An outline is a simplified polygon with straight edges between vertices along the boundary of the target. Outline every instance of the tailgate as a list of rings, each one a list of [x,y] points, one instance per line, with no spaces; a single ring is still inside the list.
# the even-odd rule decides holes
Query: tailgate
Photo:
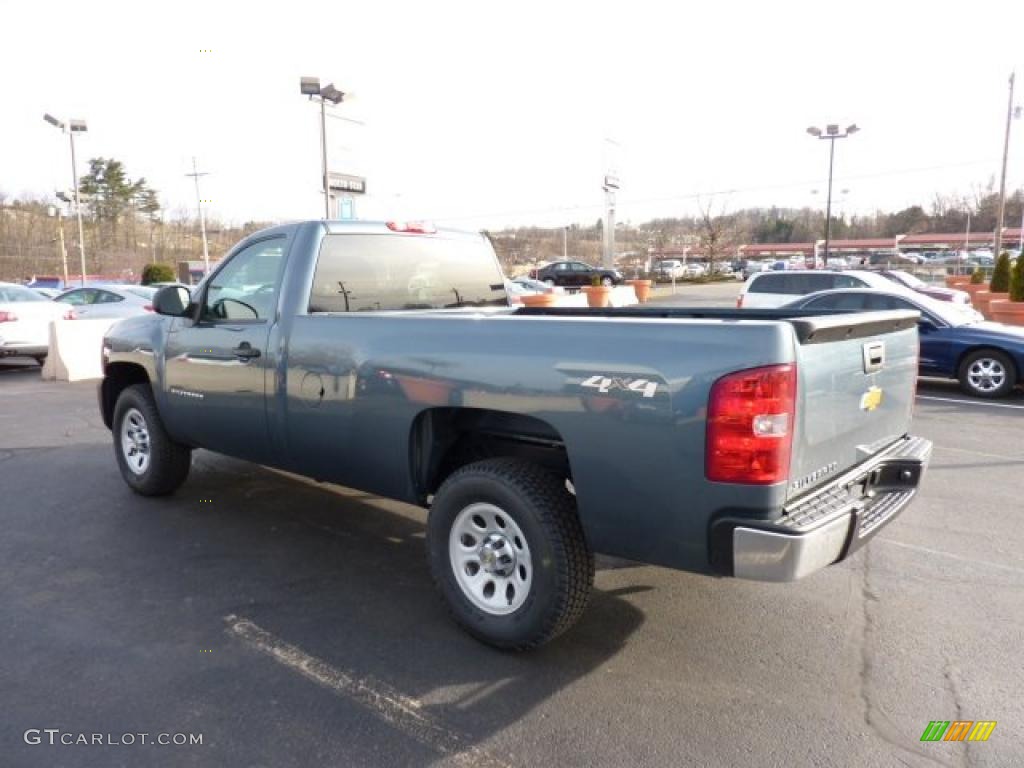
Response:
[[[917,379],[918,357],[917,312],[894,312],[829,315],[792,321],[798,338],[796,357],[798,365],[797,414],[794,432],[787,499],[802,495],[869,458],[909,431]]]

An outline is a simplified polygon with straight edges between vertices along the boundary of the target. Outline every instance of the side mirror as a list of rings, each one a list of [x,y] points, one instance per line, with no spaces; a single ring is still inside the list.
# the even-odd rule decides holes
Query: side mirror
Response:
[[[156,313],[168,316],[180,317],[184,315],[191,302],[191,294],[188,288],[181,286],[172,286],[161,287],[153,297],[152,305]]]

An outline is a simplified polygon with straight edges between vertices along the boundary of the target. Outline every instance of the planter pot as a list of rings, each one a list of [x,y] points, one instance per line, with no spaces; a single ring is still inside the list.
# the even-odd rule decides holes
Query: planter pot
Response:
[[[991,320],[990,309],[990,305],[992,301],[1003,300],[1008,300],[1009,296],[1008,292],[1001,292],[981,291],[976,294],[977,302],[975,308],[982,312],[986,319]]]
[[[610,301],[612,290],[612,286],[584,286],[582,289],[587,296],[588,306],[592,308],[600,308],[610,306]]]
[[[1006,299],[998,299],[990,302],[989,307],[989,312],[993,321],[1010,325],[1024,326],[1024,302],[1017,302]]]
[[[553,293],[540,293],[538,294],[528,294],[521,297],[523,305],[529,307],[545,307],[556,306],[560,295]]]
[[[633,286],[634,291],[639,303],[645,303],[651,294],[652,281],[644,279],[634,279],[627,282]]]
[[[953,288],[964,289],[964,287],[970,283],[970,275],[947,275],[945,278],[945,283],[948,288]]]
[[[442,381],[402,375],[395,375],[402,391],[410,401],[436,406],[449,405],[451,392],[453,388],[452,384]]]
[[[971,282],[958,287],[960,290],[964,290],[970,295],[972,303],[976,306],[975,298],[978,293],[982,291],[988,291],[988,286],[984,283],[972,284]]]

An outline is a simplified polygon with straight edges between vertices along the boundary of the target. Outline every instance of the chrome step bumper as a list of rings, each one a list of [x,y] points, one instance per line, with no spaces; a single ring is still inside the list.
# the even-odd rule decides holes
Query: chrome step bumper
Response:
[[[908,436],[821,488],[787,506],[782,517],[772,521],[732,521],[731,575],[740,578],[765,581],[790,581],[798,579],[845,558],[896,517],[914,498],[931,455],[932,443],[924,438]]]

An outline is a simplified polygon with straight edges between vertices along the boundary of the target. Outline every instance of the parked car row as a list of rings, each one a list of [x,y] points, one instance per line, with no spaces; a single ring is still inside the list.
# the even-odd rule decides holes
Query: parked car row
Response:
[[[890,310],[911,310],[919,312],[919,375],[956,379],[966,394],[988,398],[1006,396],[1024,379],[1024,329],[987,321],[973,308],[966,292],[926,283],[901,270],[866,271],[786,270],[755,273],[745,282],[736,305],[746,309],[767,309],[782,308],[820,311],[830,313]]]
[[[751,276],[744,285],[737,300],[737,306],[744,308],[772,308],[784,306],[796,296],[827,290],[855,288],[871,288],[884,291],[918,293],[939,301],[949,302],[974,319],[980,319],[980,315],[971,307],[969,294],[962,291],[925,283],[906,272],[895,270],[872,271],[864,270],[835,271],[823,270],[788,270],[776,272],[760,272]]]

